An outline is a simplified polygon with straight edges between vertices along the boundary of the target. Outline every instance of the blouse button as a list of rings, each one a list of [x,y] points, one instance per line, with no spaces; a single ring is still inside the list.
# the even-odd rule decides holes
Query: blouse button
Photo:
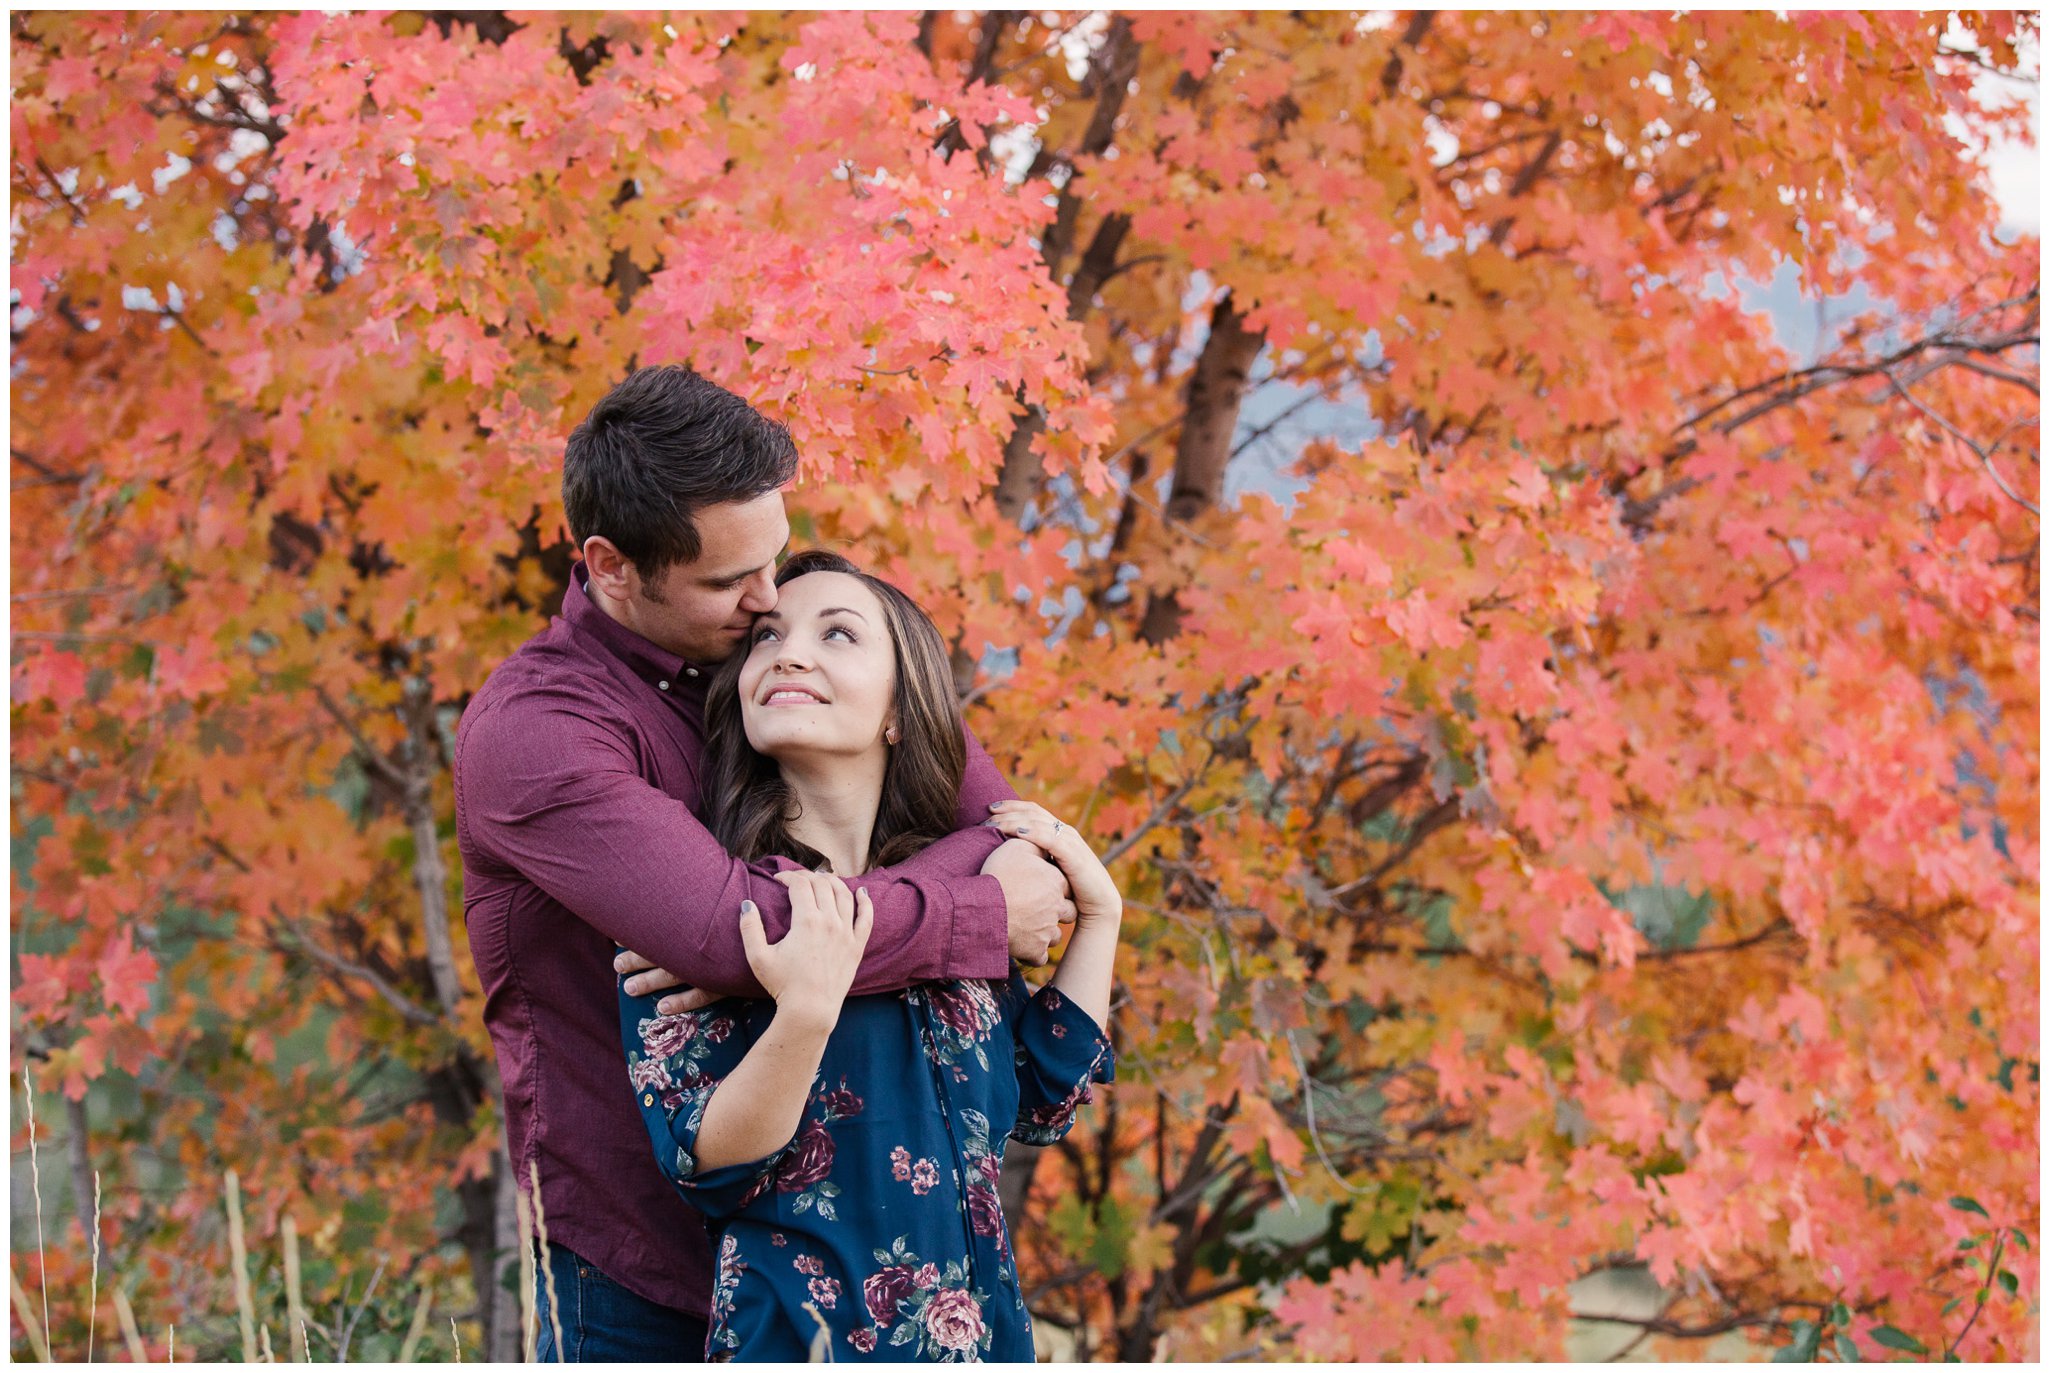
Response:
[[[653,1106],[655,1099],[651,1094],[645,1094],[643,1100],[644,1106]]]
[[[662,680],[658,682],[658,689],[665,691],[669,691],[671,683],[667,680]]]

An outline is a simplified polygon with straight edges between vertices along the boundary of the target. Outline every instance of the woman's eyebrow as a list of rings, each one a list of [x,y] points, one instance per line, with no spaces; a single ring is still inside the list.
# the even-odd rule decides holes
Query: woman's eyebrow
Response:
[[[863,619],[866,623],[866,617],[857,610],[845,607],[829,607],[819,611],[817,616],[822,617],[835,614],[847,614]]]

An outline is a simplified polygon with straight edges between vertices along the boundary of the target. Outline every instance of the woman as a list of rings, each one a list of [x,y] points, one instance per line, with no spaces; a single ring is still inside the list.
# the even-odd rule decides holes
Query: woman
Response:
[[[1075,832],[1029,802],[1000,803],[991,824],[1040,849],[1068,875],[1079,915],[1059,970],[1035,995],[1015,969],[1006,982],[935,982],[888,994],[847,996],[872,923],[868,900],[839,879],[897,862],[949,831],[966,755],[945,643],[915,602],[832,553],[799,553],[778,571],[779,605],[756,622],[751,645],[714,679],[707,702],[709,826],[735,855],[779,864],[793,901],[790,932],[772,946],[750,902],[739,916],[749,961],[770,1000],[728,999],[684,1016],[656,1017],[651,997],[620,997],[630,1075],[662,1168],[707,1219],[718,1255],[708,1357],[804,1360],[821,1334],[836,1358],[1032,1361],[1031,1331],[996,1189],[1006,1139],[1047,1145],[1066,1133],[1092,1082],[1112,1080],[1105,1025],[1122,902],[1105,869]]]

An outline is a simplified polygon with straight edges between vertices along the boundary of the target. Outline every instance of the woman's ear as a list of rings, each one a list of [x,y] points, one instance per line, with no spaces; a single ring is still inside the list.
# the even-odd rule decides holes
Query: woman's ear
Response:
[[[901,733],[892,716],[886,725],[884,732],[884,738],[886,743],[893,746],[900,742]]]

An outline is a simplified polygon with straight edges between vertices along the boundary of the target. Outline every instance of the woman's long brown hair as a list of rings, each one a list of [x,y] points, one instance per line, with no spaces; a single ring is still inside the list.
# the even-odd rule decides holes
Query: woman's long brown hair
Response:
[[[870,848],[870,868],[896,864],[952,830],[966,761],[964,730],[945,641],[921,608],[901,591],[828,550],[807,550],[788,559],[774,577],[777,587],[813,572],[840,572],[860,579],[880,600],[893,644],[895,675],[893,694],[899,742],[890,748]],[[746,739],[738,680],[751,643],[719,669],[708,687],[706,768],[703,792],[709,829],[732,855],[750,861],[781,854],[814,869],[824,857],[791,836],[788,823],[797,818],[797,805],[774,760],[756,752]]]

